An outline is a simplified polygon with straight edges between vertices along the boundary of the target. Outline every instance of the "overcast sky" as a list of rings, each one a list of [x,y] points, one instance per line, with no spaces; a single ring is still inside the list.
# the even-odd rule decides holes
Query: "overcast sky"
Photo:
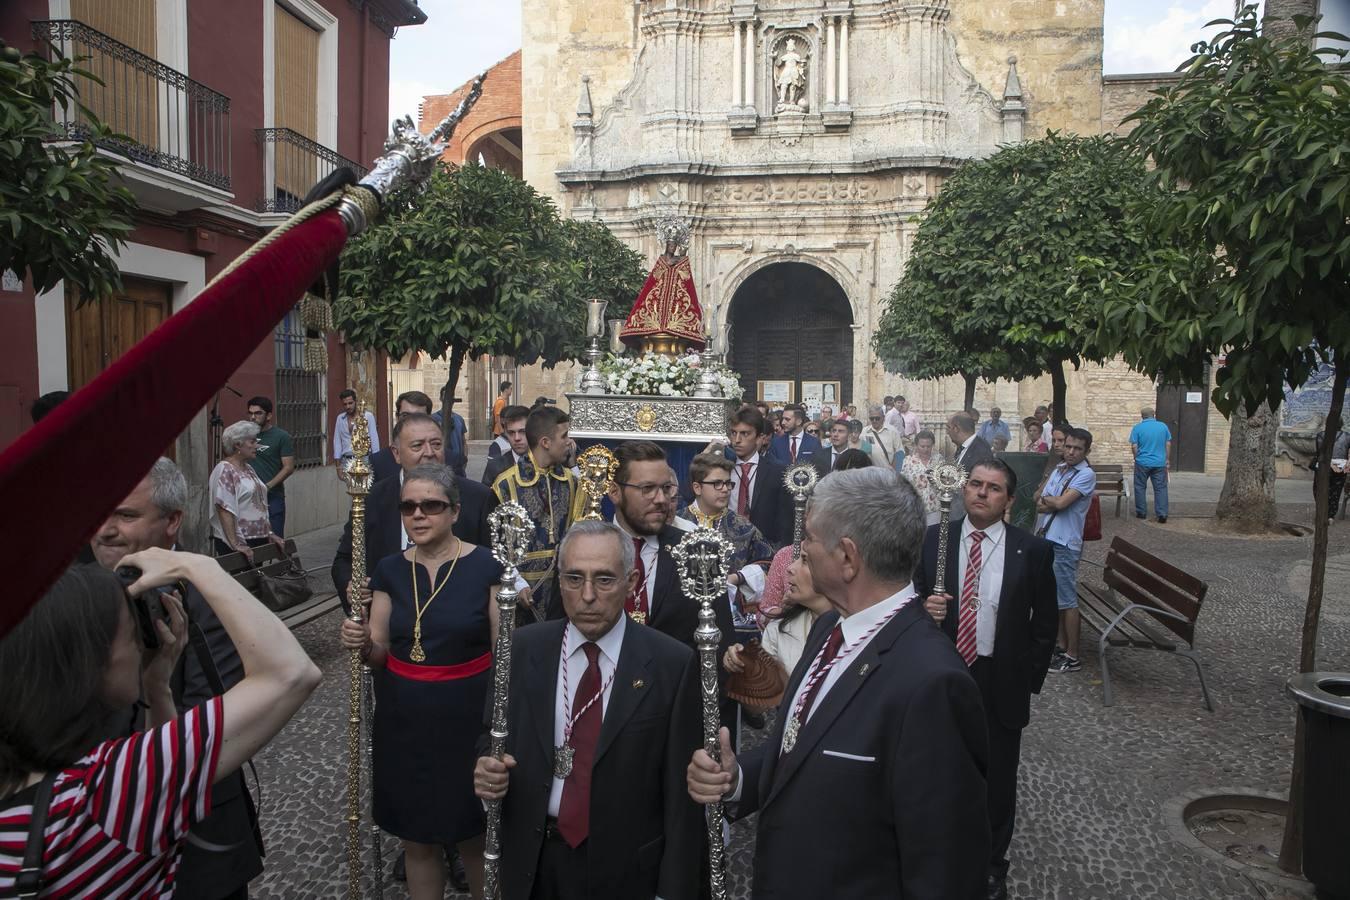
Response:
[[[520,4],[515,0],[420,0],[430,20],[423,26],[400,29],[391,49],[390,116],[415,115],[422,95],[447,92],[518,49],[521,43]],[[1233,0],[1106,0],[1104,31],[1104,69],[1107,74],[1170,71],[1190,56],[1189,47],[1209,34],[1202,26],[1212,19],[1232,16]],[[1350,0],[1322,0],[1323,28],[1350,33]]]

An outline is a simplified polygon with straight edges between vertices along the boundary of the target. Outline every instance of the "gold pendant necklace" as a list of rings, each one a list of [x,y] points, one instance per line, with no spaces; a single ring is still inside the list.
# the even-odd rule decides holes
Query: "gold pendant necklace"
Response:
[[[460,557],[461,541],[455,537],[455,553],[449,569],[439,585],[434,584],[434,573],[429,573],[429,580],[433,586],[433,592],[424,605],[420,601],[417,574],[417,551],[415,547],[411,561],[415,616],[413,632],[413,643],[408,657],[412,662],[420,663],[425,661],[426,655],[421,643],[421,620],[423,615],[448,582],[454,571]]]

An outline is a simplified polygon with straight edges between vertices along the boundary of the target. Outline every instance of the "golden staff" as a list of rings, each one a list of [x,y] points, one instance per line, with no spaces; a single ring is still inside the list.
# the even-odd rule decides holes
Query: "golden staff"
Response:
[[[345,468],[347,491],[351,497],[352,555],[351,577],[348,588],[349,618],[360,625],[365,620],[363,594],[366,578],[366,540],[364,515],[366,499],[374,476],[367,460],[371,445],[363,402],[358,404],[351,427],[353,456]],[[360,847],[361,718],[363,693],[363,663],[360,650],[351,650],[349,659],[347,809],[348,899],[357,900],[361,894],[362,866]]]
[[[580,474],[580,484],[586,499],[586,512],[581,518],[585,520],[601,520],[601,502],[614,478],[618,468],[618,462],[611,451],[602,445],[596,444],[578,455],[577,464]]]

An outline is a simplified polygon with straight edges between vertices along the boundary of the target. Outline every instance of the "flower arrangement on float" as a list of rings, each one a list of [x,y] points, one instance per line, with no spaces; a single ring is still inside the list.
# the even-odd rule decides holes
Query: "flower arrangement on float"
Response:
[[[704,360],[696,353],[673,357],[653,353],[637,357],[622,355],[608,354],[598,363],[608,385],[608,392],[613,395],[683,397],[693,397],[703,372]],[[724,397],[739,398],[743,394],[739,375],[723,365],[715,364],[713,370]]]

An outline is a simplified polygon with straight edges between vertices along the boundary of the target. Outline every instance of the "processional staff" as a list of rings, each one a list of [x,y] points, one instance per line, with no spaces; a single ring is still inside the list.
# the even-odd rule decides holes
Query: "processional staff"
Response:
[[[489,515],[493,556],[503,567],[497,594],[498,616],[498,629],[492,669],[493,689],[493,703],[490,733],[490,754],[499,761],[504,757],[508,728],[509,692],[513,634],[518,593],[516,586],[519,570],[535,527],[522,505],[507,501]],[[484,857],[484,900],[497,900],[500,894],[501,830],[501,799],[486,801],[486,827]]]
[[[801,557],[801,544],[804,537],[804,524],[805,508],[819,478],[818,470],[809,462],[801,462],[788,467],[784,474],[784,483],[794,502],[793,560]]]
[[[704,749],[716,761],[720,759],[720,724],[718,670],[718,654],[722,635],[716,623],[713,602],[726,602],[726,575],[734,549],[733,544],[716,531],[703,526],[691,531],[670,551],[676,562],[683,592],[699,604],[698,626],[694,634],[699,654],[703,725]],[[723,803],[719,801],[707,805],[706,811],[711,900],[726,900],[726,879],[723,837]]]
[[[367,578],[366,563],[365,506],[374,476],[368,462],[371,445],[364,403],[359,403],[354,415],[351,430],[352,457],[345,467],[347,490],[351,498],[352,556],[351,576],[348,588],[349,618],[360,625],[366,618],[363,592]],[[363,700],[368,700],[369,668],[364,665],[360,650],[351,650],[349,662],[348,721],[347,820],[348,900],[358,900],[361,894],[362,866],[360,847],[361,727]],[[377,895],[382,892],[382,854],[378,827],[373,827],[376,889]]]
[[[935,579],[935,592],[949,594],[955,593],[947,589],[946,580],[947,558],[949,541],[948,536],[952,505],[956,492],[962,488],[968,478],[964,468],[955,464],[943,464],[930,470],[929,476],[938,492],[940,508],[940,526],[939,530]],[[974,602],[974,608],[978,608],[977,598]]]
[[[618,462],[612,452],[604,446],[597,444],[583,451],[577,458],[580,485],[585,497],[586,511],[582,517],[583,520],[602,520],[601,503],[617,472]]]

